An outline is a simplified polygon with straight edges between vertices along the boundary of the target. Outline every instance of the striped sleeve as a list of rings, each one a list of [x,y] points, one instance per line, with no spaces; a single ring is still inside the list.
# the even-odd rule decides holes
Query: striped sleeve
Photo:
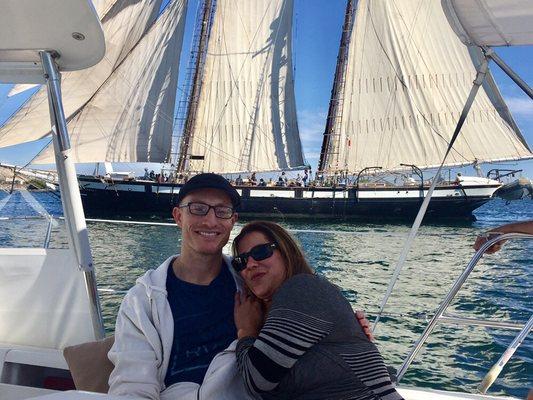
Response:
[[[402,400],[402,398],[395,389],[390,379],[388,371],[378,350],[374,349],[369,351],[353,354],[341,354],[341,356],[353,372],[366,387],[378,398],[384,400]]]
[[[331,332],[333,323],[299,311],[287,308],[276,308],[269,313],[262,329],[257,339],[251,337],[240,339],[237,348],[237,364],[246,386],[252,394],[271,391],[276,388],[280,381],[302,355]]]

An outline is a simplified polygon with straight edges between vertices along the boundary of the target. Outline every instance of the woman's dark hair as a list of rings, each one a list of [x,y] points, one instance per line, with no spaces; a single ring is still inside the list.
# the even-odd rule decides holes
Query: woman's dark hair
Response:
[[[288,279],[297,274],[314,274],[313,270],[309,265],[297,241],[282,227],[275,223],[267,221],[255,221],[249,223],[244,226],[233,242],[232,249],[234,256],[238,256],[238,247],[241,240],[248,234],[255,232],[259,232],[265,235],[271,242],[276,244],[279,251],[286,264],[287,272],[286,278]]]

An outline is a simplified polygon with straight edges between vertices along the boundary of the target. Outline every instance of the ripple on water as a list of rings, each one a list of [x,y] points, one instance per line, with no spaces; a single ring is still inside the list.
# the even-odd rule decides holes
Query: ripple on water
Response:
[[[446,293],[473,255],[472,242],[479,232],[495,225],[519,219],[533,219],[533,203],[519,202],[506,206],[504,202],[488,202],[476,214],[478,221],[470,225],[440,225],[422,226],[376,332],[378,346],[388,364],[398,368],[413,344],[418,338]],[[371,320],[375,317],[410,228],[399,224],[381,225],[327,222],[286,221],[285,226],[292,229],[329,230],[333,233],[303,232],[296,233],[311,265],[337,285],[354,308],[364,309]],[[404,377],[402,384],[474,392],[482,378],[512,340],[515,334],[478,327],[439,326]],[[510,317],[526,321],[533,310],[531,291],[533,280],[531,265],[533,243],[509,242],[501,253],[484,257],[454,302],[450,312],[476,317],[489,316],[495,319]],[[176,227],[88,223],[99,287],[127,291],[138,277],[179,251],[180,235]],[[533,342],[527,338],[489,392],[526,398],[528,388],[533,386]],[[1,221],[0,242],[4,246],[41,246],[46,230],[46,222],[34,220]],[[101,292],[101,302],[106,330],[112,334],[116,313],[124,294],[113,292]],[[67,243],[63,224],[60,220],[52,235],[52,247],[65,247]],[[46,204],[45,208],[56,215],[59,202],[50,195],[36,194]],[[25,209],[12,203],[9,216],[20,216]],[[232,239],[243,224],[239,223],[231,234]],[[225,249],[229,254],[229,244]]]

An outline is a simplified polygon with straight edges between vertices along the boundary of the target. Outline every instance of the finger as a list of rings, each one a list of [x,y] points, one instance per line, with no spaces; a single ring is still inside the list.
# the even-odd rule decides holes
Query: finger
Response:
[[[362,321],[366,321],[367,324],[368,322],[365,312],[362,310],[356,310],[356,316],[357,320],[361,323]]]
[[[363,329],[365,334],[369,339],[370,341],[374,341],[374,337],[370,328],[368,327],[364,327]]]
[[[501,249],[502,245],[501,243],[497,243],[493,245],[488,249],[487,249],[486,253],[492,254],[495,253]]]

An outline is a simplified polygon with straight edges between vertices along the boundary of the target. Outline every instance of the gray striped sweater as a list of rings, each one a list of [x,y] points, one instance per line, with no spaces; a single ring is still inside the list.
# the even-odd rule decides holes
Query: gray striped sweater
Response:
[[[237,346],[237,364],[248,390],[253,396],[267,400],[274,399],[309,400],[372,399],[397,400],[402,399],[392,385],[386,367],[375,345],[369,341],[355,317],[351,306],[338,289],[324,278],[315,275],[301,274],[288,279],[275,294],[264,325],[258,337],[248,337],[240,339]]]

